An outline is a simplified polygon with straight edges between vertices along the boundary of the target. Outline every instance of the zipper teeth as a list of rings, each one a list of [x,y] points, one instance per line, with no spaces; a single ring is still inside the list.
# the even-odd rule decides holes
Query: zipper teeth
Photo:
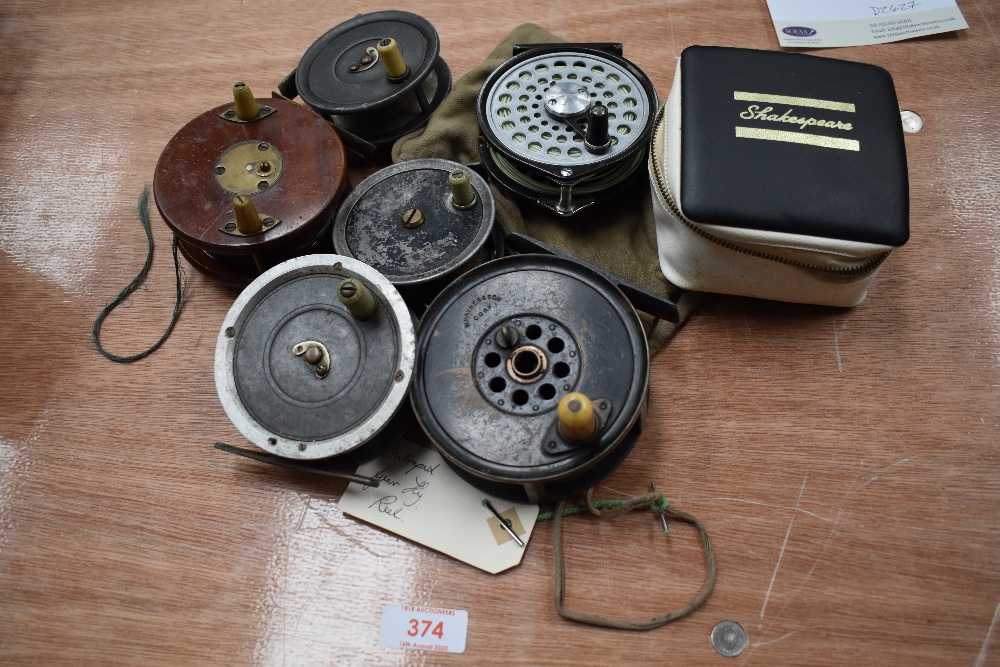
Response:
[[[853,276],[870,272],[882,264],[889,257],[889,252],[879,253],[860,265],[849,267],[833,267],[817,265],[748,248],[720,238],[707,232],[698,225],[690,220],[679,210],[670,193],[665,175],[661,171],[660,162],[653,150],[650,150],[650,160],[654,177],[661,195],[660,199],[672,213],[676,219],[696,234],[713,243],[727,249],[754,257],[777,262],[813,271],[841,276]],[[658,113],[653,129],[652,136],[656,137],[664,120],[665,104]]]

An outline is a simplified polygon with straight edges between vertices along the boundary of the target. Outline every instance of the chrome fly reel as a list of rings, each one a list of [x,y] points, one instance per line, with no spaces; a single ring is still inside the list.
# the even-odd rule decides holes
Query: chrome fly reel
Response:
[[[480,150],[482,161],[493,179],[506,189],[531,200],[563,216],[569,216],[620,191],[642,172],[657,105],[655,89],[642,71],[621,56],[620,45],[545,45],[526,48],[495,70],[481,90],[476,105],[481,135]]]

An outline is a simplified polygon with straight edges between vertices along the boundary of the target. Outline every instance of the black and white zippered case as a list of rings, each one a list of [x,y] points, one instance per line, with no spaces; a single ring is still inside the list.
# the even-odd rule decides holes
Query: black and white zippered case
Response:
[[[729,48],[692,46],[683,51],[668,99],[655,121],[649,161],[660,266],[667,279],[682,288],[793,302],[848,307],[860,304],[891,251],[905,244],[909,235],[908,177],[900,113],[891,76],[882,67],[800,54]]]

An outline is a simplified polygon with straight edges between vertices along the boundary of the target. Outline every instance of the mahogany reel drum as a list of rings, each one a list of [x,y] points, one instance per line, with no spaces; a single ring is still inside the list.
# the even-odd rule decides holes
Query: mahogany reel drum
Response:
[[[153,183],[154,198],[161,215],[177,237],[180,250],[198,270],[230,286],[243,288],[268,268],[287,259],[310,252],[329,251],[328,229],[348,184],[345,150],[335,130],[320,115],[298,104],[279,99],[255,99],[246,84],[238,83],[233,87],[234,102],[211,109],[189,122],[170,139],[157,163]]]
[[[364,154],[387,148],[400,137],[423,126],[451,89],[450,69],[439,55],[440,42],[434,27],[425,19],[415,14],[402,11],[382,11],[358,16],[335,27],[320,37],[303,55],[295,71],[280,84],[279,91],[288,97],[300,96],[305,103],[331,121],[349,144]]]
[[[621,44],[595,45],[550,44],[515,47],[514,56],[496,69],[485,82],[477,98],[481,158],[492,179],[505,189],[565,217],[617,194],[644,173],[645,159],[657,107],[656,92],[647,76],[622,56]]]
[[[609,475],[626,457],[640,435],[648,403],[649,365],[645,334],[632,306],[610,280],[582,264],[560,257],[527,254],[498,259],[473,269],[453,282],[434,300],[418,326],[416,366],[411,398],[418,421],[449,463],[469,482],[488,492],[517,501],[539,502],[560,499],[584,490]]]
[[[248,440],[270,454],[250,457],[276,463],[290,461],[289,467],[321,469],[354,465],[372,458],[399,437],[411,421],[407,396],[414,364],[414,326],[408,309],[393,286],[374,269],[352,258],[335,255],[312,255],[293,259],[267,271],[241,293],[224,320],[217,341],[214,370],[216,386],[222,406],[234,425]],[[227,451],[247,455],[245,451],[225,447]]]
[[[338,213],[334,225],[333,242],[336,253],[356,258],[370,265],[388,278],[418,315],[422,313],[436,294],[455,278],[474,266],[497,257],[503,253],[503,239],[499,227],[495,225],[495,207],[492,193],[482,177],[460,164],[446,160],[428,158],[402,162],[374,173],[358,185],[345,200]]]

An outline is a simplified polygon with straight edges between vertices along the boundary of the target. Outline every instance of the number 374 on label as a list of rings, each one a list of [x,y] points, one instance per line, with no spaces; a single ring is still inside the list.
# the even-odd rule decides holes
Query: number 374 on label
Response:
[[[383,607],[380,635],[380,645],[387,646],[448,652],[464,652],[465,648],[468,623],[468,612],[464,610],[456,610],[422,606],[389,604]]]

